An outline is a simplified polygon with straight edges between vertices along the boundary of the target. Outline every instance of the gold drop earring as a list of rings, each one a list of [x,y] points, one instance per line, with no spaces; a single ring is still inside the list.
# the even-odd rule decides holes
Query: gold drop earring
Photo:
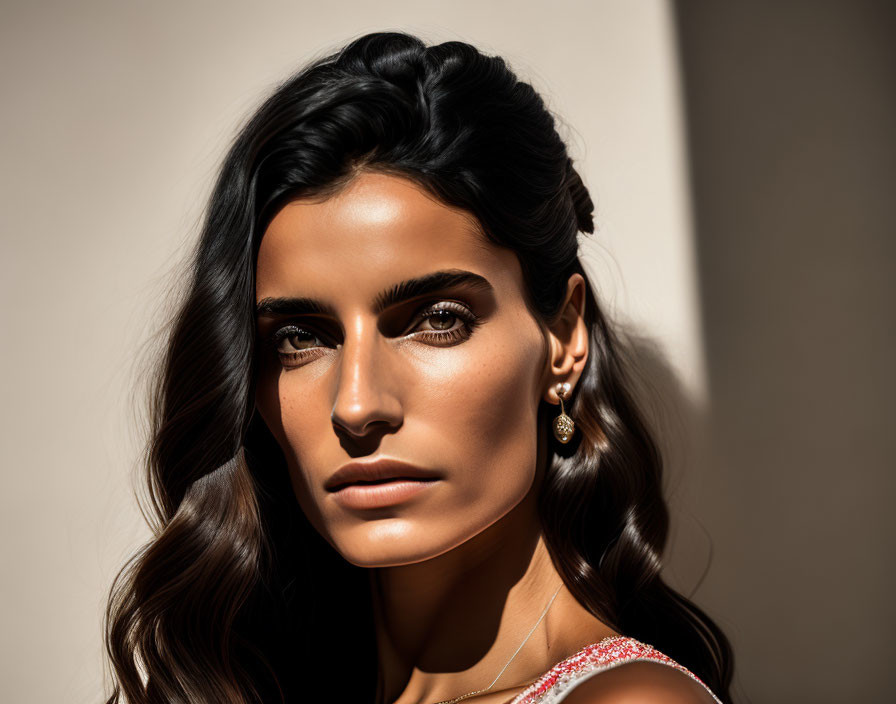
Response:
[[[560,414],[553,420],[553,432],[556,439],[561,443],[566,444],[571,440],[575,429],[575,424],[571,417],[565,413],[564,403],[564,399],[569,397],[571,386],[569,383],[559,383],[556,388],[557,394],[560,401]]]

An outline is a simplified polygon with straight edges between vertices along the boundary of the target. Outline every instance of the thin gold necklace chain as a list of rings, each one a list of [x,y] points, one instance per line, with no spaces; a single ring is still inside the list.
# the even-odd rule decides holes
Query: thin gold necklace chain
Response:
[[[468,693],[452,699],[437,702],[434,704],[453,704],[473,696],[484,693],[491,689],[514,659],[545,617],[554,600],[563,586],[562,582],[559,588],[556,590],[539,618],[526,637],[489,686],[483,689]]]

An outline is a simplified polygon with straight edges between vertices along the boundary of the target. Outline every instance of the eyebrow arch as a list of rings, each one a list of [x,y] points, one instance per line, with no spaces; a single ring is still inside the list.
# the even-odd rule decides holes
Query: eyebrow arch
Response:
[[[482,292],[492,292],[493,288],[486,278],[469,271],[459,269],[440,270],[417,278],[404,281],[382,292],[376,296],[373,307],[374,313],[378,315],[391,306],[397,303],[446,289],[463,286]],[[264,316],[283,315],[294,316],[315,314],[336,317],[333,307],[314,299],[289,297],[263,299],[257,303],[256,316],[260,317]]]
[[[381,293],[376,297],[374,305],[374,313],[380,314],[387,308],[397,303],[445,289],[463,286],[486,293],[494,291],[491,284],[482,276],[469,271],[457,269],[449,269],[435,272],[402,282]]]

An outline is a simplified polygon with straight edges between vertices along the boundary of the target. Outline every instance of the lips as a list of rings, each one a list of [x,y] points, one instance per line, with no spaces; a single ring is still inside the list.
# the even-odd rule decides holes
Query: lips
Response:
[[[435,472],[393,459],[382,459],[371,462],[351,462],[338,469],[325,483],[324,488],[329,492],[336,492],[350,485],[360,485],[394,481],[405,479],[418,481],[440,479],[439,475]]]

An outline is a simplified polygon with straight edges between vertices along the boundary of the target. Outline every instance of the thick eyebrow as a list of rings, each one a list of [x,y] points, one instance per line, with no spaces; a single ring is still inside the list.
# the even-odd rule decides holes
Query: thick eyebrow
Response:
[[[469,271],[456,269],[438,271],[416,278],[404,281],[379,294],[376,298],[374,304],[374,312],[379,315],[387,308],[397,303],[439,291],[462,286],[486,293],[494,291],[491,284],[482,276]]]
[[[401,302],[446,289],[463,286],[482,292],[492,292],[493,288],[485,277],[459,268],[434,272],[417,278],[404,281],[378,294],[374,300],[373,311],[378,315],[391,306]],[[279,315],[289,316],[312,315],[322,315],[336,317],[335,312],[332,306],[310,298],[281,297],[263,299],[256,304],[256,317]]]
[[[320,315],[335,317],[335,312],[332,307],[314,299],[290,297],[267,297],[258,302],[256,306],[256,317],[287,316]]]

